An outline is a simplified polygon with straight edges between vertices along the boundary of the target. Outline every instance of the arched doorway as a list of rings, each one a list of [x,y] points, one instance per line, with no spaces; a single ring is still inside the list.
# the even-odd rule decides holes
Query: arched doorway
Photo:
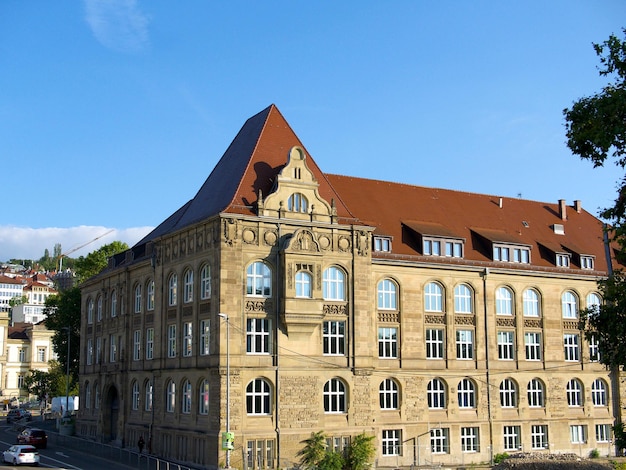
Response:
[[[111,385],[106,393],[102,411],[103,433],[103,437],[105,441],[114,442],[118,439],[117,433],[119,414],[119,396],[116,386]]]

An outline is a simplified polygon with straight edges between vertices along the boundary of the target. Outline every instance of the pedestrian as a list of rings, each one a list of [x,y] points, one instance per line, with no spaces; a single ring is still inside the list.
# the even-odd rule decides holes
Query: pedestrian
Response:
[[[141,454],[144,446],[144,441],[143,436],[140,436],[139,440],[137,445],[139,449],[139,453]]]

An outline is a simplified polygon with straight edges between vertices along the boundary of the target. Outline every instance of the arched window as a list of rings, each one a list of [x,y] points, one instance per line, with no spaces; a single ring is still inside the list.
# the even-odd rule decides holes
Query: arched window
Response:
[[[599,312],[599,308],[601,305],[601,300],[600,296],[596,293],[591,293],[587,295],[586,300],[586,306],[591,312],[591,314],[596,314]]]
[[[472,291],[468,285],[464,284],[460,284],[455,287],[454,293],[455,303],[455,312],[469,314],[473,313]]]
[[[526,289],[523,293],[523,315],[529,317],[540,317],[539,293],[534,289]]]
[[[189,303],[193,301],[193,294],[194,276],[192,270],[189,269],[184,272],[184,294],[183,299],[184,303]]]
[[[102,321],[103,317],[103,301],[102,296],[98,296],[97,301],[97,320],[98,322]]]
[[[88,325],[93,323],[94,311],[94,303],[93,299],[90,298],[87,303],[87,321]]]
[[[132,409],[134,410],[139,410],[140,394],[139,385],[137,381],[133,381],[132,388]]]
[[[177,303],[177,274],[173,273],[170,277],[168,283],[168,306],[175,306]]]
[[[271,389],[269,384],[265,379],[257,378],[247,384],[246,393],[246,406],[248,414],[257,415],[267,415],[271,413]]]
[[[201,270],[200,291],[201,299],[209,299],[211,296],[211,272],[209,264],[205,264]]]
[[[345,300],[345,272],[336,266],[330,266],[323,272],[323,298],[326,300],[332,300],[341,301]]]
[[[190,380],[185,380],[182,387],[182,393],[181,412],[184,414],[191,414],[192,398],[192,386]]]
[[[303,194],[299,193],[294,193],[288,198],[288,202],[287,206],[288,210],[294,212],[307,213],[308,209],[308,203],[307,199]]]
[[[384,410],[393,410],[398,409],[399,400],[398,397],[398,384],[392,379],[389,378],[384,380],[380,383],[379,390],[379,396],[380,408]]]
[[[135,285],[134,298],[134,313],[140,313],[141,311],[142,293],[142,289],[140,284]]]
[[[545,395],[543,383],[538,379],[534,378],[528,383],[527,390],[529,407],[545,407]]]
[[[581,407],[583,404],[583,391],[582,384],[576,379],[571,379],[567,384],[566,390],[568,405],[572,407]]]
[[[505,379],[501,382],[499,390],[501,406],[507,408],[512,408],[517,406],[517,388],[514,382],[510,379]]]
[[[113,290],[111,294],[110,313],[111,318],[115,318],[117,315],[117,294],[115,290]]]
[[[145,404],[145,411],[150,411],[152,410],[153,402],[153,389],[152,382],[148,380],[149,381],[146,381],[144,386]]]
[[[265,263],[257,261],[249,265],[247,269],[247,295],[252,296],[256,296],[271,297],[271,270]]]
[[[85,408],[90,410],[91,406],[91,386],[89,381],[85,381]]]
[[[591,393],[592,391],[592,398],[594,406],[607,406],[608,401],[607,398],[607,386],[605,381],[601,379],[597,379],[593,381]]]
[[[576,295],[571,291],[567,291],[562,294],[562,314],[563,318],[578,318],[578,299]]]
[[[204,379],[200,384],[199,391],[199,398],[200,396],[199,405],[199,414],[203,415],[207,415],[209,410],[209,385],[208,380]]]
[[[176,388],[175,383],[171,380],[169,380],[166,387],[166,411],[172,413],[174,412],[176,405]]]
[[[425,301],[425,311],[434,312],[443,312],[442,289],[440,284],[433,282],[427,283],[424,289]]]
[[[147,311],[153,311],[155,306],[155,284],[153,280],[148,281],[147,290],[147,301],[146,308],[147,306]]]
[[[323,395],[324,397],[324,407],[325,413],[345,413],[347,409],[346,402],[346,387],[342,380],[334,378],[325,383]]]
[[[446,390],[445,385],[442,380],[435,378],[430,381],[427,386],[427,390],[428,406],[431,409],[445,409],[446,405]]]
[[[457,388],[458,396],[458,404],[460,408],[476,408],[476,396],[475,385],[471,380],[467,379],[462,379],[459,383]]]
[[[499,287],[496,292],[496,314],[505,315],[513,315],[513,293],[509,288],[505,287]]]
[[[312,286],[311,288],[312,281],[312,277],[310,273],[306,271],[298,271],[295,276],[296,297],[305,298],[312,298]]]
[[[393,310],[397,309],[397,288],[396,283],[389,279],[382,279],[378,284],[377,288],[378,302],[378,309],[388,309]]]

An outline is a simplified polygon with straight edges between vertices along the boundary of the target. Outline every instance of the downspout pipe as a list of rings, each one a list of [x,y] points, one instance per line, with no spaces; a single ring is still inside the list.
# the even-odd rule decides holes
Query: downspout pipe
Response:
[[[485,351],[486,386],[487,388],[487,410],[488,414],[489,436],[490,462],[493,466],[493,425],[491,407],[491,390],[490,377],[489,354],[489,332],[488,328],[487,285],[487,278],[489,274],[489,268],[485,268],[482,278],[483,278],[483,297],[484,319]]]

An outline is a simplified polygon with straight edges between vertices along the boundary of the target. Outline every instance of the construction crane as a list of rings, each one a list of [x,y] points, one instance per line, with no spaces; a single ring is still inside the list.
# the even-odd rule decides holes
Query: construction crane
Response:
[[[92,243],[114,231],[114,228],[109,230],[103,234],[96,237],[91,240],[76,247],[71,249],[63,254],[59,255],[59,261],[58,265],[59,265],[58,271],[59,273],[62,269],[62,264],[63,258],[71,254]]]

